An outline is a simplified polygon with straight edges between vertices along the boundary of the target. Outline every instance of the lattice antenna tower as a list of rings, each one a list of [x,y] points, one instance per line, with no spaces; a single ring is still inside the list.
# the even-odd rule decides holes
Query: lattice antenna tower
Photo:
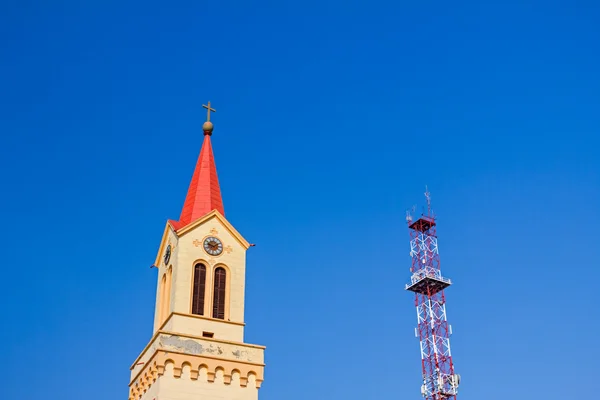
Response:
[[[414,292],[418,323],[415,333],[420,342],[420,347],[423,382],[421,388],[421,394],[427,400],[439,400],[456,399],[460,377],[454,370],[450,346],[451,326],[447,323],[444,289],[450,286],[452,282],[441,275],[435,217],[431,208],[431,195],[426,187],[427,214],[414,221],[412,217],[407,219],[411,241],[410,241],[412,264],[410,270],[412,274],[410,283],[404,289]]]

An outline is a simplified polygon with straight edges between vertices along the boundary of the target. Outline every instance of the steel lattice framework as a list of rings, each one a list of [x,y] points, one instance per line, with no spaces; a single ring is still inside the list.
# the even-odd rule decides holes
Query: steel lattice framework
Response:
[[[451,328],[447,321],[444,291],[452,282],[441,275],[435,217],[431,211],[429,192],[425,192],[428,203],[428,213],[415,221],[407,213],[407,219],[411,240],[410,244],[411,248],[410,253],[412,259],[411,274],[411,283],[406,285],[406,289],[415,293],[415,302],[418,323],[416,334],[420,341],[423,383],[421,389],[422,396],[428,400],[437,400],[456,399],[460,376],[454,372],[450,344]]]

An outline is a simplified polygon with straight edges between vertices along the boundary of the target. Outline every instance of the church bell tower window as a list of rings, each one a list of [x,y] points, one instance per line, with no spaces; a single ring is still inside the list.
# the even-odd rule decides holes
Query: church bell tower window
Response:
[[[214,279],[213,302],[213,318],[221,319],[225,319],[225,308],[226,286],[226,270],[222,267],[218,267],[215,271]]]
[[[205,265],[201,264],[196,264],[194,270],[194,280],[192,302],[192,314],[199,315],[204,315],[205,292],[206,274],[206,269]]]

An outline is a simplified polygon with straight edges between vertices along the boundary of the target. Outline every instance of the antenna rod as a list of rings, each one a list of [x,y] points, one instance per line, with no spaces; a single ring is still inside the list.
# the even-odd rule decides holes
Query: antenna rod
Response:
[[[425,195],[427,202],[427,209],[428,213],[427,216],[429,217],[433,217],[431,207],[431,195],[428,189],[427,184],[426,186],[426,190]]]

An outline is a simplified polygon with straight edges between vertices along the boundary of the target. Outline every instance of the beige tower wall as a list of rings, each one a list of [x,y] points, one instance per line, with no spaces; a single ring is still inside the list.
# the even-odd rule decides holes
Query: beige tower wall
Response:
[[[179,313],[190,313],[192,304],[191,298],[193,279],[193,269],[195,264],[200,262],[207,266],[207,295],[210,291],[211,296],[206,296],[205,300],[207,312],[204,316],[209,316],[212,308],[212,290],[214,274],[214,270],[219,267],[224,267],[227,272],[227,284],[225,320],[240,323],[244,323],[244,300],[246,257],[246,249],[218,218],[213,218],[195,227],[180,237],[177,256],[177,265],[174,282],[176,295],[174,299],[173,311]],[[207,254],[203,248],[203,240],[209,236],[215,236],[220,239],[223,244],[224,250],[221,255],[214,257]]]
[[[247,242],[223,219],[214,214],[211,218],[194,223],[178,237],[169,226],[157,260],[158,268],[154,332],[160,329],[193,335],[201,335],[203,331],[212,332],[219,338],[226,340],[243,341],[246,254]],[[207,320],[212,317],[214,272],[219,266],[227,270],[225,324],[218,326],[223,320]],[[205,302],[205,312],[203,316],[191,315],[194,266],[198,263],[202,263],[207,267]],[[218,256],[211,256],[204,251],[203,246],[204,239],[209,236],[215,236],[223,243],[224,251]],[[172,271],[170,290],[161,290],[161,282],[164,276],[169,276],[169,267]],[[164,253],[169,243],[171,247],[171,257],[167,266],[164,262]],[[167,327],[163,326],[172,312],[176,314]],[[161,311],[165,309],[164,301],[168,301],[167,312]],[[164,293],[170,294],[169,299],[164,300]]]
[[[177,254],[179,250],[178,238],[174,231],[169,227],[167,227],[164,236],[160,251],[155,264],[158,269],[156,290],[154,322],[154,333],[158,330],[172,311],[173,299],[175,296],[175,292],[172,284],[170,292],[170,297],[165,308],[167,310],[166,314],[161,312],[162,304],[164,300],[161,295],[161,281],[167,272],[169,268],[173,268],[172,283],[176,272],[173,264],[174,260],[177,260]],[[171,255],[168,266],[164,262],[164,256],[166,249],[170,244],[171,248]]]
[[[217,320],[193,315],[186,315],[173,313],[163,327],[162,331],[175,332],[185,334],[191,334],[201,336],[206,332],[212,334],[214,338],[236,342],[243,342],[244,325],[235,323],[226,323],[221,320]]]

